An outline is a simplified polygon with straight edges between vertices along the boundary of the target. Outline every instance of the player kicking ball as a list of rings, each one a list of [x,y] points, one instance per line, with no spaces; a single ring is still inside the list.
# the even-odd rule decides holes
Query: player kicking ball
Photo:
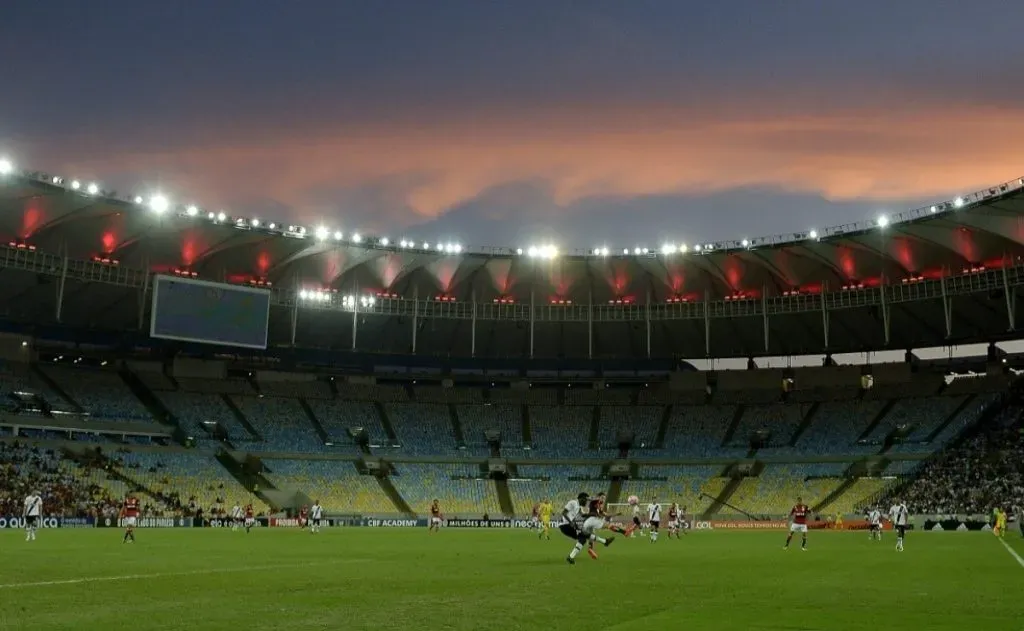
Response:
[[[798,497],[797,504],[790,510],[790,530],[785,543],[784,550],[788,550],[790,544],[792,540],[794,533],[800,532],[802,536],[801,547],[802,552],[807,550],[807,534],[808,530],[807,519],[811,509],[803,503],[802,498]]]

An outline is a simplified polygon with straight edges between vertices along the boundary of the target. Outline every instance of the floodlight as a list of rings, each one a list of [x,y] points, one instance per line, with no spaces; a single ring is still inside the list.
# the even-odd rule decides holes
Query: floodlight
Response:
[[[144,200],[141,196],[136,196],[134,199],[134,203],[138,204],[142,204]],[[56,180],[59,178],[55,178],[55,183],[59,183]]]
[[[516,254],[518,255],[522,255],[523,253],[523,249],[521,248],[517,248],[516,250]]]
[[[304,300],[309,298],[309,292],[304,289],[299,291],[299,298]]]
[[[273,230],[277,228],[276,223],[270,223],[268,226],[269,229]]]
[[[816,239],[818,238],[818,234],[816,230],[812,229],[809,233],[809,237],[812,239]]]
[[[628,248],[623,248],[623,253],[624,255],[628,255],[630,252]]]
[[[688,246],[685,244],[681,244],[679,247],[679,252],[682,253],[686,253],[688,250]]]
[[[380,240],[380,245],[384,246],[388,246],[389,244],[389,239],[386,237],[382,237]]]
[[[530,246],[527,251],[528,256],[532,258],[538,256],[538,248],[535,246]]]
[[[880,215],[876,222],[878,227],[885,228],[889,223],[888,217],[884,215]]]
[[[63,180],[61,177],[57,176],[53,176],[51,180],[51,181],[54,185],[58,185],[62,184]]]
[[[316,227],[315,236],[318,240],[322,241],[327,239],[329,235],[329,232],[327,228],[323,226]]]
[[[191,217],[194,217],[198,215],[198,208],[194,205],[189,205],[186,210],[186,214]]]
[[[357,244],[361,243],[362,239],[361,235],[357,233],[352,236],[352,242]]]
[[[750,243],[748,239],[744,238],[741,242],[741,246],[745,248],[748,247],[749,247]]]
[[[664,244],[661,249],[662,254],[667,255],[675,254],[677,251],[677,247],[673,244]]]
[[[253,218],[255,219],[252,219],[250,223],[251,223],[252,227],[259,227],[260,225],[260,220],[257,218]]]
[[[430,249],[430,244],[426,242],[425,241],[422,245],[422,249],[426,250]],[[520,255],[522,253],[521,250],[519,251]]]
[[[954,207],[957,208],[961,208],[964,204],[965,202],[963,198],[959,197],[957,197],[954,201]]]
[[[462,249],[462,245],[457,243],[453,245],[453,249],[456,254],[461,253]]]
[[[340,231],[335,231],[333,235],[334,240],[337,241],[341,241],[343,237],[343,233]]]
[[[937,206],[933,205],[930,208],[930,212],[934,214],[935,213],[938,211]]]
[[[12,173],[14,169],[14,167],[11,161],[5,158],[0,159],[0,175],[8,175]]]
[[[81,187],[81,183],[77,180],[73,180],[71,184],[71,188],[74,190],[79,190]]]
[[[164,213],[169,207],[169,202],[167,198],[159,193],[150,198],[149,204],[151,209],[158,214]]]
[[[225,221],[227,217],[225,212],[222,211],[217,214],[217,220],[220,221]]]
[[[695,245],[695,251],[699,251],[698,252],[702,250],[702,245],[698,243],[698,244]]]
[[[90,183],[87,188],[87,190],[88,194],[92,195],[96,195],[98,194],[100,189],[99,189],[98,185],[94,183]]]
[[[215,221],[216,219],[216,215],[214,212],[210,211],[209,213],[208,211],[207,218],[211,221]]]

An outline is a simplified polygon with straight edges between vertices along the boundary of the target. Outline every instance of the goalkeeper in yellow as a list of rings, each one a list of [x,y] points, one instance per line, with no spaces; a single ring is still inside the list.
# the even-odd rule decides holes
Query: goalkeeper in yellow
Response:
[[[993,532],[996,536],[1005,537],[1005,533],[1007,525],[1007,512],[998,507],[994,509],[993,513],[995,525]]]
[[[548,499],[543,499],[539,506],[538,515],[540,523],[540,526],[538,530],[538,538],[543,538],[550,540],[549,530],[553,507],[551,503]]]

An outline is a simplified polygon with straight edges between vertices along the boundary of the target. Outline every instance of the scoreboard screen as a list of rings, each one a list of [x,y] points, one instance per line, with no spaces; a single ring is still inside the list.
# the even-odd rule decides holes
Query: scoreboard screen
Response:
[[[150,337],[190,342],[260,349],[266,349],[271,295],[270,290],[238,286],[173,276],[158,275],[154,277]]]

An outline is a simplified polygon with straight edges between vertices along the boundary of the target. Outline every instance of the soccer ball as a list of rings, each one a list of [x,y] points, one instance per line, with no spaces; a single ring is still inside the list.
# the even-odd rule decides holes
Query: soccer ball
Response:
[[[639,498],[635,495],[631,495],[632,496],[629,496],[627,502],[628,500],[629,505],[636,506],[639,502]]]

